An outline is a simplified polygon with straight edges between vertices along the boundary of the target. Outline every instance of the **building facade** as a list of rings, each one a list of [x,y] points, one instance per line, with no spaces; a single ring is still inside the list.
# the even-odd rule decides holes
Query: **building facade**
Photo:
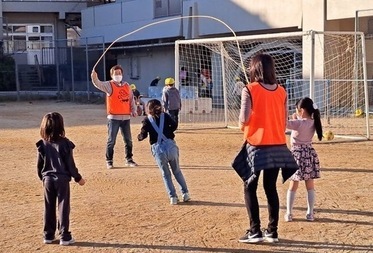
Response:
[[[363,31],[369,39],[373,31],[373,0],[322,0],[312,1],[306,0],[264,1],[242,0],[118,0],[114,1],[98,0],[56,0],[52,1],[26,0],[1,0],[0,5],[0,19],[3,29],[0,39],[3,43],[3,51],[13,56],[18,64],[43,65],[57,65],[55,72],[57,84],[82,79],[83,87],[89,87],[89,73],[103,52],[103,48],[111,47],[101,61],[98,71],[101,76],[107,77],[110,66],[116,64],[124,65],[124,79],[136,85],[141,92],[147,94],[149,83],[157,76],[161,76],[163,82],[166,77],[175,75],[174,41],[182,39],[212,38],[232,36],[232,30],[237,35],[247,35],[302,31]],[[368,77],[373,76],[373,40],[367,40]],[[74,59],[69,59],[70,47],[76,46],[69,42],[69,38],[77,42],[79,49],[74,54]],[[62,80],[63,75],[72,76]],[[59,50],[54,48],[62,48],[63,53]],[[79,69],[73,64],[79,64]],[[88,56],[88,52],[95,52]]]
[[[107,58],[111,64],[117,63],[123,65],[125,69],[125,79],[136,84],[141,91],[146,93],[149,83],[156,76],[166,77],[175,75],[174,50],[174,41],[180,39],[193,39],[232,36],[232,30],[238,35],[264,34],[269,33],[304,31],[362,31],[369,37],[373,28],[373,11],[368,11],[373,5],[373,0],[363,1],[334,0],[312,1],[305,0],[267,1],[239,0],[119,0],[107,5],[96,6],[82,10],[82,37],[88,37],[102,35],[106,45],[111,47],[107,54]],[[373,60],[371,40],[367,40],[367,63],[372,67],[368,69],[368,77],[373,75]]]

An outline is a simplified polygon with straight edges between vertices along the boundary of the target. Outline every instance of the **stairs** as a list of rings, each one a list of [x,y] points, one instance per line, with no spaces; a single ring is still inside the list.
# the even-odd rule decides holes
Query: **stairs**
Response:
[[[20,90],[23,91],[52,91],[57,90],[56,85],[57,84],[53,84],[46,86],[44,83],[43,73],[43,69],[42,67],[38,67],[38,65],[18,65],[18,77],[20,85]]]

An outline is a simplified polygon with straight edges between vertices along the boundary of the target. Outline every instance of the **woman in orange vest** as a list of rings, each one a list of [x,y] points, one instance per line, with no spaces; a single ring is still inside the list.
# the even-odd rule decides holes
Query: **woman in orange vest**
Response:
[[[250,65],[249,74],[251,83],[246,86],[242,91],[242,98],[239,119],[239,127],[244,133],[244,137],[248,156],[247,160],[251,169],[251,177],[244,184],[244,189],[245,203],[249,218],[250,225],[244,236],[239,239],[239,242],[248,243],[256,243],[265,240],[269,242],[277,242],[278,240],[279,200],[276,185],[280,167],[282,171],[283,181],[287,180],[298,168],[296,163],[290,151],[287,147],[285,134],[287,119],[287,97],[285,89],[277,83],[273,58],[265,54],[259,54],[252,58]],[[262,233],[261,226],[257,193],[258,180],[262,170],[263,172],[263,186],[267,199],[269,218],[268,226]]]

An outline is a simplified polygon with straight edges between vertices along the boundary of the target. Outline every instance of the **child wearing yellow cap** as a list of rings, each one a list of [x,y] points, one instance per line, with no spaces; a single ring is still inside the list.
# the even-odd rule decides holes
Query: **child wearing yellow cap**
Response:
[[[176,123],[178,124],[178,118],[179,112],[181,108],[181,99],[179,91],[175,86],[175,82],[174,78],[170,77],[169,77],[165,79],[165,84],[167,88],[163,89],[162,96],[162,102],[165,112],[167,112]]]

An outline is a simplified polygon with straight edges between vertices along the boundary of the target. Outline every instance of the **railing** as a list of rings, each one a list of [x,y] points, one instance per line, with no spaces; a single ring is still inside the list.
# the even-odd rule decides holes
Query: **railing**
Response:
[[[81,2],[86,3],[90,2],[94,3],[103,2],[107,3],[110,2],[115,2],[115,0],[0,0],[3,2]]]

